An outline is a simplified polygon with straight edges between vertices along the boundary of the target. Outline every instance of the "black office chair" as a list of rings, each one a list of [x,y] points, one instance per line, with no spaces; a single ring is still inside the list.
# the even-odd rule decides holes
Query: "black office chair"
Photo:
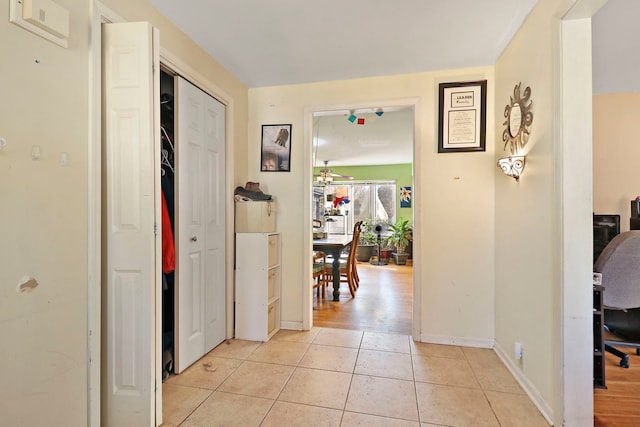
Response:
[[[630,347],[636,349],[636,354],[640,354],[640,231],[629,231],[620,234],[611,240],[599,256],[593,270],[602,274],[602,284],[605,289],[603,295],[605,329],[621,340],[605,339],[605,350],[621,358],[620,365],[625,368],[629,367],[628,355],[614,347]]]

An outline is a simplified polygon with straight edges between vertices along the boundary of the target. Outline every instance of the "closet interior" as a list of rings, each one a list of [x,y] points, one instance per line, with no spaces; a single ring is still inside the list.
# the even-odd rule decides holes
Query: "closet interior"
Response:
[[[162,216],[162,271],[163,275],[162,286],[162,353],[163,381],[170,376],[174,371],[173,363],[175,355],[174,349],[175,337],[175,238],[175,147],[174,130],[175,126],[174,107],[174,76],[161,69],[160,82],[160,95],[161,168]]]

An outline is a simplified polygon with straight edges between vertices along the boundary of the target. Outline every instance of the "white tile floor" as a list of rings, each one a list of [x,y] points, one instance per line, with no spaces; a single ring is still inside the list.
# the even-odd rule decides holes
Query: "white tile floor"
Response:
[[[281,331],[268,343],[233,340],[223,343],[183,373],[169,378],[163,385],[164,427],[249,426],[364,426],[371,427],[482,426],[547,427],[546,422],[492,350],[416,343],[407,336],[323,328],[316,328],[308,332]]]

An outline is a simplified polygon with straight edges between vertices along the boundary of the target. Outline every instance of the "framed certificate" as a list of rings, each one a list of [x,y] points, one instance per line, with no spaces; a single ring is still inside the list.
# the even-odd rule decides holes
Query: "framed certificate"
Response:
[[[486,98],[487,80],[471,82],[443,83],[439,84],[439,110],[438,133],[438,153],[456,152],[485,151],[486,143]]]

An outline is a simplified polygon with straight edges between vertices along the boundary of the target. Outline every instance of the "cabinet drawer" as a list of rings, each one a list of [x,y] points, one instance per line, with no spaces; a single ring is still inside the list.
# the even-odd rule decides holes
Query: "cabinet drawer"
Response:
[[[268,266],[271,267],[275,265],[279,264],[279,242],[278,235],[270,235],[268,238]]]
[[[275,304],[277,303],[273,303],[268,306],[268,320],[267,325],[268,323],[267,333],[269,334],[275,329],[276,325],[276,309]]]
[[[272,269],[268,271],[268,284],[267,282],[268,290],[267,299],[270,300],[275,296],[275,288],[277,280],[277,271],[276,269]]]

